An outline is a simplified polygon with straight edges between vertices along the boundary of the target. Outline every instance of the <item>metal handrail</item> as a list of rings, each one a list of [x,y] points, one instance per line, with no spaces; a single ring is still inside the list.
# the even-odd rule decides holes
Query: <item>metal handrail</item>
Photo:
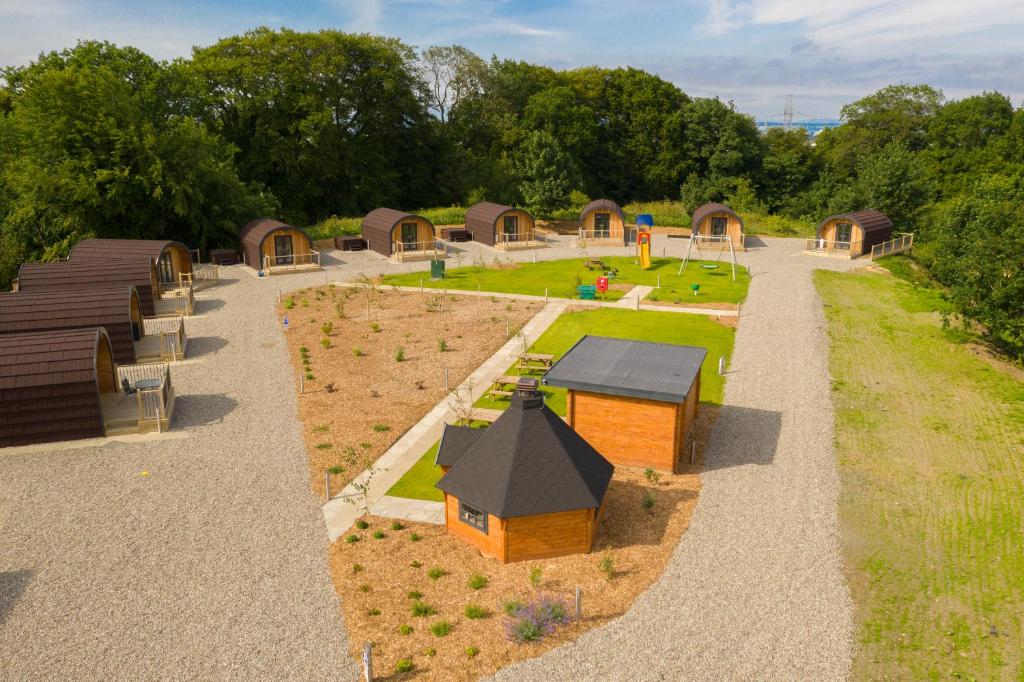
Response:
[[[898,237],[883,243],[872,246],[870,255],[871,259],[882,256],[903,252],[912,249],[914,233],[904,233]]]

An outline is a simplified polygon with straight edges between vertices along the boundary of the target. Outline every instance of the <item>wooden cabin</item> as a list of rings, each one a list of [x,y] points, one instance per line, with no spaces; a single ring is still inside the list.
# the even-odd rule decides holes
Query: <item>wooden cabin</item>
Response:
[[[590,552],[614,467],[546,405],[539,393],[528,396],[513,395],[508,409],[487,429],[446,426],[438,452],[438,461],[445,473],[436,485],[444,494],[446,531],[476,547],[484,555],[506,563]]]
[[[143,320],[140,298],[135,287],[124,287],[78,291],[56,291],[33,293],[24,292],[0,294],[0,335],[34,332],[104,327],[114,360],[119,364],[141,363],[184,358],[186,345],[183,325],[180,319],[171,320],[157,333],[147,334],[148,324]]]
[[[26,263],[21,266],[14,291],[25,293],[37,293],[134,287],[138,293],[143,317],[155,317],[163,311],[161,288],[154,261],[146,259],[78,263],[62,262],[40,263]]]
[[[533,216],[527,211],[509,206],[487,202],[481,202],[470,207],[467,211],[465,221],[465,229],[475,241],[502,249],[527,248],[538,244],[535,239],[535,222]]]
[[[578,342],[544,375],[543,384],[568,388],[566,419],[573,429],[610,461],[617,465],[675,471],[678,467],[699,406],[700,372],[707,350],[699,347],[626,340],[587,335]]]
[[[718,241],[730,240],[735,251],[741,251],[745,249],[745,240],[743,220],[738,214],[726,205],[719,203],[707,203],[698,207],[691,216],[691,233]]]
[[[109,338],[104,328],[93,327],[58,331],[32,332],[0,335],[0,448],[168,429],[172,415],[175,397],[166,365],[135,366],[119,368],[115,363]],[[125,384],[134,391],[128,395],[124,391]]]
[[[831,216],[822,221],[817,229],[815,241],[811,250],[832,255],[840,255],[854,258],[870,252],[873,246],[892,240],[893,226],[891,220],[884,214],[876,210],[870,209]]]
[[[613,201],[606,199],[597,199],[587,204],[582,210],[580,216],[579,238],[582,243],[601,245],[625,245],[628,241],[628,234],[625,228],[625,217],[621,208]]]
[[[400,261],[429,258],[436,258],[439,254],[436,247],[436,229],[432,222],[424,217],[387,208],[378,208],[367,214],[362,221],[361,231],[368,248],[392,259]]]
[[[90,238],[79,241],[72,249],[69,255],[69,261],[73,263],[150,260],[155,264],[159,281],[165,291],[180,283],[180,274],[192,272],[191,253],[186,245],[181,242],[170,240],[114,239],[98,239]]]
[[[240,231],[240,239],[241,251],[247,265],[268,275],[321,270],[320,254],[313,249],[312,241],[308,234],[301,229],[270,218],[259,218],[246,223]]]

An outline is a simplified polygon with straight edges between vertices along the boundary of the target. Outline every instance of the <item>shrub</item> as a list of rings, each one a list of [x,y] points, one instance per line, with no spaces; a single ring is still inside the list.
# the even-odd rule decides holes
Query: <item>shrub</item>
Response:
[[[468,580],[468,586],[474,590],[478,590],[487,587],[488,583],[489,583],[488,578],[480,574],[473,574]]]
[[[415,568],[419,568],[423,565],[418,560],[414,560],[410,563],[410,567]]]
[[[411,605],[410,609],[411,615],[415,617],[427,617],[436,614],[436,609],[430,605],[421,601],[417,600]]]
[[[608,551],[601,559],[598,564],[598,568],[604,573],[609,581],[613,579],[615,575],[614,556]]]
[[[644,471],[644,475],[647,481],[654,485],[658,484],[661,478],[661,473],[657,471],[651,467],[647,467]]]
[[[436,649],[435,649],[431,647],[428,647],[424,649],[424,655],[428,657],[432,657],[436,655]]]
[[[332,322],[328,321],[321,324],[321,331],[324,336],[329,336],[333,330],[333,326]]]
[[[415,383],[417,390],[425,390],[425,385],[424,381],[420,380],[416,380]]]
[[[657,302],[659,299],[655,292],[652,291],[647,297],[647,301]]]
[[[302,299],[300,302],[301,306],[304,307],[309,307],[309,301],[306,299]]]
[[[400,531],[404,529],[404,525],[400,522],[396,521],[392,523],[390,527],[392,531]]]
[[[518,600],[512,599],[513,600],[508,600],[503,603],[502,608],[506,615],[513,616],[524,607],[524,603]]]
[[[331,341],[329,338],[325,337],[320,340],[321,345],[326,349],[329,349],[331,346]]]
[[[293,297],[289,297],[284,300],[283,307],[287,310],[292,310],[295,306],[295,301]]]
[[[381,530],[378,530],[374,531],[373,536],[376,539],[382,539],[386,537],[386,534]]]
[[[324,390],[328,393],[332,393],[336,391],[336,390],[335,386],[333,382],[329,382],[324,385]]]
[[[385,424],[376,424],[373,426],[373,430],[378,433],[382,433],[390,431],[391,427]]]
[[[353,564],[352,569],[353,574],[357,574],[363,571],[364,570],[364,566],[360,563],[357,563]]]
[[[535,587],[539,586],[541,582],[542,576],[542,570],[540,566],[536,566],[531,568],[529,575],[529,579],[531,584]]]
[[[431,580],[436,580],[448,574],[446,570],[440,567],[433,567],[428,570],[427,575]]]
[[[345,470],[344,466],[339,465],[334,465],[327,469],[328,473],[334,475],[342,474]]]
[[[464,614],[466,618],[473,620],[486,618],[490,613],[485,608],[475,604],[467,604],[464,610]]]
[[[305,355],[302,359],[302,363],[305,369],[307,370],[309,369],[311,365],[311,361],[309,357]]]
[[[316,378],[315,377],[312,372],[307,372],[305,375],[305,379],[308,380],[313,380]]]
[[[453,626],[447,621],[440,621],[431,625],[430,628],[431,633],[438,637],[444,637],[451,633]]]
[[[416,542],[421,541],[421,537],[418,533],[412,532],[409,537],[411,541]]]
[[[400,635],[407,636],[413,632],[413,627],[407,624],[399,625],[398,631]]]
[[[358,536],[354,534],[349,534],[345,539],[346,543],[352,544],[359,541],[359,536]]]
[[[397,673],[407,673],[411,672],[414,668],[414,664],[412,660],[407,658],[397,660],[395,665],[395,669]]]
[[[364,519],[360,519],[356,521],[355,526],[359,529],[363,530],[369,527],[369,523]]]
[[[521,606],[508,616],[505,623],[505,635],[511,641],[522,643],[526,642],[537,641],[554,631],[558,625],[562,625],[569,622],[568,610],[565,603],[553,597],[546,595],[540,595],[530,602]]]
[[[369,584],[363,584],[358,587],[358,591],[362,593],[368,593],[372,590]]]
[[[356,347],[357,348],[353,348],[353,355],[356,357],[363,357],[365,354],[360,348]]]
[[[468,658],[472,658],[476,656],[479,652],[479,648],[474,646],[470,646],[465,649],[466,654]]]
[[[423,596],[421,592],[414,590],[407,592],[407,596],[409,599],[418,600]]]
[[[372,332],[377,333],[381,331],[381,326],[377,323],[370,323],[370,328]]]
[[[439,339],[438,344],[439,353],[440,352],[445,352],[448,350],[448,346],[447,342],[443,339]]]
[[[309,352],[309,348],[301,345],[299,349],[300,355],[308,355]]]
[[[325,424],[321,424],[323,425],[318,425],[313,429],[315,433],[316,432],[323,433],[328,431],[329,430],[329,426]]]
[[[656,499],[654,493],[650,491],[645,491],[642,501],[642,508],[650,512],[654,507],[656,503]]]
[[[380,615],[380,610],[376,608],[372,608],[367,610],[366,614],[371,617]]]
[[[398,347],[395,352],[394,357],[395,361],[399,363],[405,361],[405,352],[403,347]]]

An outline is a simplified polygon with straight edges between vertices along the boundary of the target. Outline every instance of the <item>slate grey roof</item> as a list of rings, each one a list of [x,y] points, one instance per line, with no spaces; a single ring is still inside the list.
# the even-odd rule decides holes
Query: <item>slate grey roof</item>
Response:
[[[476,442],[483,433],[484,429],[445,424],[435,461],[435,465],[449,467],[466,452],[471,445]]]
[[[543,377],[543,384],[590,392],[677,403],[683,403],[708,351],[701,347],[627,340],[587,335],[577,342]]]
[[[437,484],[438,488],[477,508],[500,518],[506,518],[600,507],[615,468],[544,403],[541,397],[529,398],[513,395],[509,408],[469,446]]]

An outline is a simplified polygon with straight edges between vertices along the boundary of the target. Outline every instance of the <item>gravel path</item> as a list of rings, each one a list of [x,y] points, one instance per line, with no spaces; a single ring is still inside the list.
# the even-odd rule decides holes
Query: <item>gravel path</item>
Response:
[[[355,679],[357,672],[348,654],[339,602],[329,578],[326,536],[318,502],[309,491],[308,468],[283,341],[274,321],[272,289],[234,267],[221,272],[234,281],[203,291],[197,307],[206,314],[186,321],[191,362],[171,367],[178,396],[171,439],[152,438],[91,448],[65,447],[33,452],[0,450],[0,679],[222,678],[251,679]]]
[[[836,509],[839,488],[834,453],[826,336],[821,305],[810,276],[814,268],[848,269],[858,264],[795,254],[802,247],[798,240],[768,240],[768,247],[740,256],[755,274],[738,331],[723,407],[708,450],[701,495],[691,524],[662,576],[620,619],[544,656],[509,667],[495,677],[500,680],[579,680],[776,679],[839,680],[847,678],[852,652],[852,606],[844,580],[839,550]]]

